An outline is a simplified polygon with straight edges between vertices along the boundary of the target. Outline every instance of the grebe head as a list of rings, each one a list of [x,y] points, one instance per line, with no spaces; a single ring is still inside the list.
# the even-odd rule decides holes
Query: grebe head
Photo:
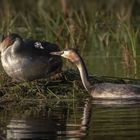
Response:
[[[49,53],[53,55],[58,55],[68,59],[72,62],[76,62],[79,61],[79,55],[76,49],[74,48],[68,48],[66,49],[62,50],[64,51],[53,52]]]
[[[5,37],[4,36],[1,38],[0,47],[0,52],[4,51],[4,50],[13,44],[16,40],[17,39],[23,39],[17,34],[13,33]]]

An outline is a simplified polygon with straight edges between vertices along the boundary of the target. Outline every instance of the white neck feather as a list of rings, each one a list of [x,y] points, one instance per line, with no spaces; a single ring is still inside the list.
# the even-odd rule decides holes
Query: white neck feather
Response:
[[[76,61],[76,64],[80,73],[81,79],[84,86],[86,90],[90,92],[91,88],[91,85],[88,79],[88,75],[87,70],[85,64],[82,59],[81,57],[77,63]]]

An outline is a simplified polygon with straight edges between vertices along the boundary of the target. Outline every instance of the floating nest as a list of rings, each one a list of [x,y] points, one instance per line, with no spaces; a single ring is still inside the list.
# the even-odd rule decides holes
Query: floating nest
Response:
[[[72,69],[70,69],[62,72],[48,79],[41,79],[30,82],[23,82],[21,83],[12,81],[10,78],[3,73],[1,73],[0,93],[0,107],[7,107],[5,106],[10,104],[10,108],[12,103],[12,105],[23,104],[25,105],[26,100],[32,101],[30,102],[38,104],[42,103],[47,102],[48,99],[56,98],[57,100],[77,98],[82,98],[88,95],[84,88],[83,87],[79,73],[79,72]],[[124,84],[140,84],[140,80],[124,78],[113,77],[99,76],[89,75],[91,83],[101,83],[106,82]]]

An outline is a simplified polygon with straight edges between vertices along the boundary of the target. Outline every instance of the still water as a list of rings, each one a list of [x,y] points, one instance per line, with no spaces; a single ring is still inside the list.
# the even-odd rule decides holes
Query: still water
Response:
[[[43,108],[37,111],[33,111],[29,109],[24,109],[24,111],[19,108],[15,109],[13,108],[7,111],[2,109],[0,112],[0,140],[6,140],[32,139],[61,140],[78,140],[82,139],[89,140],[104,140],[102,139],[110,140],[108,139],[115,140],[139,140],[140,136],[140,101],[132,100],[92,100],[89,99],[81,101],[66,101],[56,102],[52,101],[50,106],[47,102]]]
[[[86,48],[84,52],[81,53],[81,54],[85,61],[87,67],[90,74],[101,76],[122,77],[125,78],[140,79],[140,48],[139,46],[136,50],[136,58],[128,57],[126,58],[125,54],[122,49],[118,45],[114,44],[111,46],[109,46],[109,50],[108,50],[102,46],[100,46],[96,47],[90,44],[86,47]]]

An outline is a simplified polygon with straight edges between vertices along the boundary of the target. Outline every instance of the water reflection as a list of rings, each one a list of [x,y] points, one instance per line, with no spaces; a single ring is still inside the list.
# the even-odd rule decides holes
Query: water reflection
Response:
[[[48,139],[52,140],[59,139],[68,139],[66,138],[73,139],[79,139],[83,138],[86,134],[87,124],[89,120],[87,118],[89,113],[88,112],[87,114],[89,105],[86,104],[90,103],[86,101],[84,109],[81,104],[79,105],[74,103],[74,106],[72,109],[71,106],[73,106],[73,102],[72,104],[71,102],[69,107],[67,102],[62,104],[63,103],[58,104],[52,109],[53,108],[48,108],[44,110],[42,110],[38,113],[36,114],[28,113],[28,115],[23,113],[22,115],[20,111],[15,113],[14,113],[6,118],[6,122],[5,126],[1,127],[2,132],[1,135],[3,132],[3,139],[13,140],[14,139]],[[83,114],[83,110],[85,115],[85,117]],[[81,119],[82,115],[84,118]],[[6,116],[0,116],[2,117],[0,118],[4,117]]]
[[[40,116],[36,118],[35,116],[30,117],[25,119],[23,117],[22,119],[18,117],[14,118],[14,116],[10,121],[10,122],[7,126],[7,139],[32,139],[30,138],[35,139],[40,138],[57,139],[55,138],[61,134],[58,132],[62,132],[66,131],[67,113],[67,109],[62,109],[61,111],[60,109],[58,113],[57,110],[53,111],[48,111],[43,115],[45,116]]]
[[[124,140],[132,139],[130,140],[138,140],[140,136],[140,112],[140,100],[133,100],[135,99],[128,100],[124,99],[126,100],[96,100],[92,101],[92,107],[90,121],[88,130],[88,134],[86,138],[86,139],[90,140],[91,139],[97,140],[101,139]]]
[[[72,101],[66,102],[61,102],[52,107],[48,106],[36,113],[27,113],[27,111],[23,111],[19,110],[11,113],[7,112],[6,114],[4,110],[0,112],[0,133],[1,139],[15,140],[19,139],[47,139],[51,140],[62,139],[70,139],[74,140],[85,139],[89,139],[87,140],[93,139],[97,140],[102,139],[114,139],[127,140],[130,136],[131,140],[136,139],[138,140],[140,136],[139,132],[140,130],[140,101],[136,100],[130,101],[132,100],[93,100],[89,99],[83,102],[79,101],[71,102]]]

